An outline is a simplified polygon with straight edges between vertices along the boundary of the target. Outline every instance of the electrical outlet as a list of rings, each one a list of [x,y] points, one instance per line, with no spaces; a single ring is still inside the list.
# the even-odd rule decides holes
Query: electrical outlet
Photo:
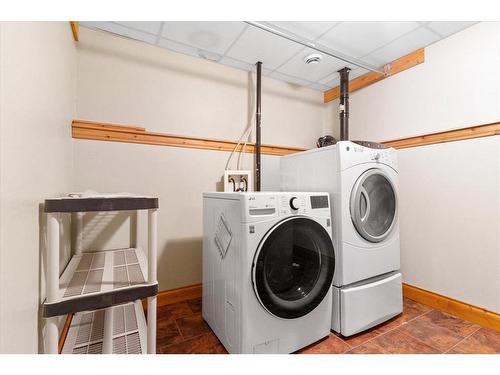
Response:
[[[253,185],[252,172],[248,170],[226,170],[224,174],[224,192],[238,192],[253,191]]]

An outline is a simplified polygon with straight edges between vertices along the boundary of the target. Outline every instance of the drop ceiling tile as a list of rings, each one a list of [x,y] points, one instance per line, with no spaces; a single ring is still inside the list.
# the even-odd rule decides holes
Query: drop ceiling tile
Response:
[[[269,77],[279,80],[298,85],[304,86],[308,86],[312,83],[310,82],[297,77],[294,77],[274,71],[270,75],[269,73]]]
[[[158,35],[160,30],[161,24],[161,22],[157,21],[148,21],[144,22],[134,21],[129,21],[125,22],[119,21],[121,22],[115,22],[115,23],[126,27],[145,32],[156,35]]]
[[[165,22],[161,35],[165,38],[201,49],[223,55],[226,51],[237,38],[246,26],[243,22],[224,22]]]
[[[433,31],[436,32],[440,35],[446,37],[451,35],[473,25],[478,22],[455,22],[452,21],[448,22],[430,22],[425,25]]]
[[[339,70],[346,66],[350,66],[350,65],[341,60],[332,57],[321,53],[322,57],[320,62],[316,64],[305,64],[304,58],[311,54],[317,54],[318,52],[310,48],[306,48],[283,65],[277,69],[278,72],[292,76],[299,77],[308,81],[315,82],[326,76]]]
[[[330,88],[332,88],[336,87],[340,85],[340,81],[339,77],[337,77],[323,84]]]
[[[331,87],[328,87],[328,86],[316,83],[312,83],[314,84],[309,85],[310,88],[323,92],[328,90]]]
[[[419,26],[418,22],[342,22],[336,26],[316,41],[321,44],[355,58],[363,56],[379,48]]]
[[[232,59],[225,56],[221,58],[220,63],[237,69],[248,71],[252,70],[252,65],[248,63],[233,59]]]
[[[249,26],[226,54],[228,57],[253,64],[259,61],[263,61],[263,66],[272,70],[278,67],[303,48],[303,46],[257,28]]]
[[[318,83],[323,84],[330,86],[332,81],[339,81],[339,76],[338,72],[334,72],[319,80]],[[356,67],[352,69],[349,73],[349,78],[350,80],[358,77],[369,72],[368,70],[361,68]]]
[[[225,56],[225,57],[220,58],[219,63],[238,69],[246,71],[256,71],[256,67],[255,64],[251,64],[237,60],[230,58]],[[262,69],[262,73],[263,75],[267,75],[272,71],[263,67]]]
[[[440,39],[438,35],[430,31],[424,27],[420,27],[410,33],[363,58],[363,60],[368,62],[377,66],[381,66],[418,49],[426,46]]]
[[[319,37],[338,23],[339,22],[313,21],[271,21],[265,23],[272,27],[275,26],[280,29],[294,34],[303,38],[307,40],[313,41]]]
[[[82,25],[106,31],[133,39],[146,42],[151,44],[155,44],[157,37],[153,35],[140,31],[123,26],[113,22],[82,22]]]
[[[169,40],[162,38],[158,41],[158,46],[172,51],[177,52],[196,57],[199,57],[199,51],[197,48],[179,43]]]

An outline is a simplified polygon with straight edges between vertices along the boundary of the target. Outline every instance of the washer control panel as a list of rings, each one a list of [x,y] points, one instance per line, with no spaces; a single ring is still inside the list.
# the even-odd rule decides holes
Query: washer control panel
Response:
[[[319,217],[331,217],[329,194],[325,192],[249,192],[247,193],[241,193],[245,206],[245,220],[248,222],[253,222],[278,216],[309,215]]]
[[[280,196],[280,214],[284,215],[295,214],[314,214],[323,209],[327,213],[329,210],[329,198],[327,193],[310,193],[306,194],[302,193],[288,193]]]

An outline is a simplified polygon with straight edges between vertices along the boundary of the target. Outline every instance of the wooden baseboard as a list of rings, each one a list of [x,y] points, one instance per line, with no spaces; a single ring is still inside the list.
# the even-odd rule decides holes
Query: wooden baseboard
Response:
[[[500,314],[460,301],[432,292],[407,284],[403,283],[403,296],[417,302],[427,305],[477,324],[481,326],[495,330],[500,332]]]
[[[202,297],[202,283],[192,285],[164,291],[160,291],[157,296],[157,306],[163,306],[176,303],[198,298]],[[146,300],[143,300],[143,307],[147,310],[147,304]]]
[[[188,300],[202,297],[202,283],[178,288],[166,291],[162,291],[158,293],[157,305],[160,306],[171,304]]]
[[[500,331],[500,314],[475,306],[432,292],[404,283],[403,284],[403,295],[405,297],[459,317],[485,327]],[[202,283],[165,291],[159,292],[157,305],[162,306],[202,297]]]

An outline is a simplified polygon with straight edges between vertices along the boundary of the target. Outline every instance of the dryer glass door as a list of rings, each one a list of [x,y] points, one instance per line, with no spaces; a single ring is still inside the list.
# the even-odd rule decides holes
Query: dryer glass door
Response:
[[[362,237],[371,242],[379,242],[385,239],[390,233],[395,221],[396,211],[396,196],[394,187],[390,180],[378,169],[370,169],[360,176],[355,184],[351,194],[350,209],[352,221],[358,232]]]
[[[262,240],[256,253],[253,265],[253,281],[255,293],[263,306],[271,313],[281,318],[290,319],[301,317],[309,313],[320,304],[329,290],[332,282],[335,262],[333,245],[329,234],[320,224],[313,220],[303,217],[294,217],[281,222],[271,229]]]

